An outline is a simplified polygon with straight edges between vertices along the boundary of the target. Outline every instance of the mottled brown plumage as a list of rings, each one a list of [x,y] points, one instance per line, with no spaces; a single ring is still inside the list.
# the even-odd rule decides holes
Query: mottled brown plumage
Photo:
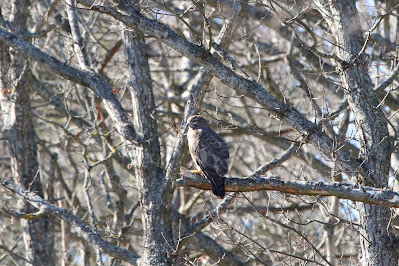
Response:
[[[212,185],[212,193],[221,198],[225,197],[224,177],[228,172],[229,151],[229,147],[225,141],[209,127],[208,122],[202,117],[198,115],[193,115],[188,120],[189,131],[188,129],[187,137],[190,153],[193,160],[199,167]]]

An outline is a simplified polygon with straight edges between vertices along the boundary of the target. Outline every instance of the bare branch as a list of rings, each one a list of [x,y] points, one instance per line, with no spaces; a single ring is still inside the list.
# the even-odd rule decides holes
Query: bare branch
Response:
[[[195,77],[190,83],[189,86],[190,95],[185,108],[184,114],[175,146],[166,170],[166,176],[168,180],[176,179],[178,175],[178,171],[185,141],[185,133],[187,130],[187,119],[196,113],[200,107],[206,90],[208,88],[213,77],[212,73],[210,73],[203,68],[202,67]],[[232,12],[223,27],[219,35],[217,36],[213,45],[214,47],[228,47],[232,41],[232,37],[237,28],[240,21],[242,8],[241,3],[237,2],[233,5]],[[245,1],[244,5],[245,5],[249,2]]]
[[[288,159],[289,159],[292,154],[297,150],[299,149],[299,143],[295,142],[293,143],[292,143],[289,149],[283,154],[278,158],[277,158],[270,162],[262,166],[256,170],[256,171],[252,174],[256,176],[264,174],[270,170],[280,165]]]
[[[38,196],[35,193],[29,192],[7,180],[0,178],[0,182],[3,187],[42,210],[45,209],[45,211],[66,222],[81,236],[86,240],[105,253],[109,255],[120,259],[136,265],[138,260],[139,256],[124,248],[113,245],[106,241],[101,238],[98,234],[94,233],[92,229],[86,224],[78,218],[66,210],[52,204]]]
[[[221,203],[215,208],[207,214],[204,218],[199,221],[195,223],[183,233],[181,238],[183,239],[192,235],[200,231],[208,225],[214,220],[214,218],[218,216],[227,209],[227,207],[231,205],[238,196],[238,193],[233,193],[224,199],[222,203]]]
[[[384,90],[387,87],[392,84],[394,80],[398,77],[399,73],[399,65],[397,65],[389,77],[382,83],[379,86],[375,88],[375,90],[377,93]]]
[[[95,5],[88,1],[79,0],[79,2],[88,6],[92,10],[107,14],[122,22],[127,26],[134,28],[137,27],[140,32],[153,36],[183,55],[197,63],[233,89],[251,98],[260,104],[266,109],[271,111],[276,116],[284,122],[290,125],[310,140],[315,146],[318,149],[327,156],[331,156],[331,152],[333,150],[333,141],[313,123],[307,119],[293,107],[278,100],[252,78],[246,78],[222,63],[216,56],[209,53],[206,49],[187,41],[166,25],[146,17],[139,12],[135,12],[127,16],[119,12],[112,7]],[[336,151],[337,158],[336,162],[342,171],[346,171],[348,175],[354,176],[359,173],[365,175],[360,168],[361,164],[346,151],[341,149]]]
[[[333,196],[354,201],[370,203],[390,207],[399,207],[399,193],[391,190],[374,188],[365,186],[345,184],[346,183],[333,183],[306,181],[281,181],[279,176],[273,175],[268,177],[263,176],[256,178],[249,177],[245,178],[232,177],[225,180],[225,187],[227,192],[245,192],[271,190],[292,194],[319,196]],[[211,185],[208,180],[201,176],[193,173],[182,168],[182,178],[174,182],[174,186],[189,187],[193,187],[204,190],[211,190]]]
[[[233,203],[236,198],[238,198],[239,194],[237,191],[229,196],[215,208],[199,221],[192,225],[186,231],[181,237],[184,238],[189,236],[197,232],[198,232],[204,228],[214,220],[214,217],[218,216],[227,209],[227,207]],[[270,170],[280,165],[290,157],[294,151],[298,149],[299,145],[298,143],[293,143],[290,148],[286,151],[279,157],[257,169],[253,174],[254,176],[258,176],[265,173]]]
[[[134,129],[129,122],[124,109],[113,93],[112,87],[108,84],[104,78],[92,72],[78,70],[45,53],[36,47],[25,41],[13,34],[0,28],[0,41],[22,52],[32,59],[42,64],[55,73],[67,79],[90,88],[101,98],[104,105],[113,120],[118,131],[124,138],[132,142],[137,142],[137,137]]]

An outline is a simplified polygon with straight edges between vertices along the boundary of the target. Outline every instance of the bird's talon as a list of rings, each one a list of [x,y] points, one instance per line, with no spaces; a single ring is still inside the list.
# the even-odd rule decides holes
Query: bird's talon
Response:
[[[204,175],[201,169],[199,170],[190,170],[192,173],[197,174]]]

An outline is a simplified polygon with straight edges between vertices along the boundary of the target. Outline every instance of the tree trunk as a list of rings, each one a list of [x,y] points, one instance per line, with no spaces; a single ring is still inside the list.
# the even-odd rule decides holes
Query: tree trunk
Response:
[[[1,105],[3,120],[3,132],[5,130],[11,154],[11,165],[14,178],[26,189],[33,192],[44,198],[43,188],[39,171],[39,165],[37,155],[36,135],[32,121],[31,109],[29,71],[28,61],[22,53],[0,43],[1,62],[0,67],[0,86],[2,89],[2,98]],[[53,244],[52,219],[47,216],[28,220],[23,219],[22,222],[27,258],[33,265],[54,265],[53,248]],[[26,21],[29,16],[29,5],[30,1],[16,0],[12,4],[11,27],[16,34],[23,34],[27,31]],[[37,209],[31,204],[25,202],[23,204],[24,208],[23,212],[27,214],[37,212]]]
[[[123,32],[123,38],[128,66],[130,79],[129,88],[131,92],[133,112],[133,123],[137,134],[141,140],[139,146],[133,148],[132,156],[137,184],[138,189],[141,194],[142,217],[144,232],[144,252],[140,264],[145,265],[170,265],[172,261],[167,251],[173,249],[173,241],[171,229],[171,223],[167,197],[167,193],[172,193],[169,191],[165,191],[166,182],[165,175],[161,167],[160,144],[158,138],[158,130],[157,123],[155,119],[155,103],[149,66],[146,51],[144,38],[137,32],[133,32],[129,30]]]
[[[368,72],[368,58],[362,49],[365,43],[361,27],[359,14],[354,1],[339,0],[329,2],[330,14],[329,22],[338,47],[337,51],[339,57],[342,61],[339,67],[346,97],[354,116],[360,139],[361,152],[359,157],[362,163],[362,170],[364,174],[352,177],[353,182],[380,187],[387,187],[390,165],[390,156],[393,144],[388,131],[388,126],[382,110],[378,107],[380,103],[373,89],[373,85]],[[389,223],[391,215],[389,208],[375,205],[358,202],[357,204],[359,211],[361,227],[362,265],[396,265],[398,261],[398,252],[392,244]]]

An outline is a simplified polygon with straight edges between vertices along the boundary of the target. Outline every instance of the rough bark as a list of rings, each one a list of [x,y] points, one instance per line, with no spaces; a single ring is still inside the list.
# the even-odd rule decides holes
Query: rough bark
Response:
[[[155,114],[155,101],[153,92],[152,83],[144,38],[136,31],[127,30],[123,32],[123,39],[129,72],[130,81],[129,83],[132,100],[133,116],[133,124],[140,140],[139,145],[132,147],[132,156],[137,184],[139,190],[141,194],[142,217],[144,233],[144,252],[142,257],[140,263],[144,265],[168,265],[172,263],[172,259],[168,251],[174,250],[174,246],[171,229],[170,212],[170,207],[165,199],[165,192],[166,180],[161,164],[160,144],[158,138],[158,129]],[[121,7],[128,11],[137,7],[129,7],[128,3],[120,3]]]
[[[1,103],[4,125],[3,132],[5,132],[11,154],[11,160],[13,175],[17,182],[22,185],[25,189],[36,193],[42,197],[44,196],[43,188],[39,171],[39,164],[37,154],[37,147],[35,130],[32,120],[30,94],[29,63],[24,54],[0,43],[1,56],[0,73],[0,87],[2,88]],[[26,257],[33,265],[54,265],[53,248],[54,243],[53,240],[52,219],[46,215],[37,219],[29,220],[23,220],[22,223],[24,234]],[[21,35],[25,33],[29,14],[30,1],[16,0],[12,2],[12,14],[10,19],[12,30],[17,34]],[[29,203],[22,202],[25,213],[32,213],[38,210]]]
[[[341,60],[340,65],[341,80],[345,88],[345,96],[354,115],[360,139],[360,158],[362,162],[362,167],[367,176],[360,176],[352,178],[353,182],[380,187],[387,187],[391,153],[393,144],[388,131],[388,124],[382,110],[379,106],[379,101],[373,89],[373,85],[368,72],[368,60],[363,47],[366,41],[363,37],[358,10],[354,1],[337,0],[322,3],[328,5],[330,13],[325,19],[329,23],[337,43],[337,54]],[[390,223],[390,210],[385,207],[362,203],[357,203],[362,226],[361,230],[362,260],[362,265],[397,265],[399,255],[392,242]]]

